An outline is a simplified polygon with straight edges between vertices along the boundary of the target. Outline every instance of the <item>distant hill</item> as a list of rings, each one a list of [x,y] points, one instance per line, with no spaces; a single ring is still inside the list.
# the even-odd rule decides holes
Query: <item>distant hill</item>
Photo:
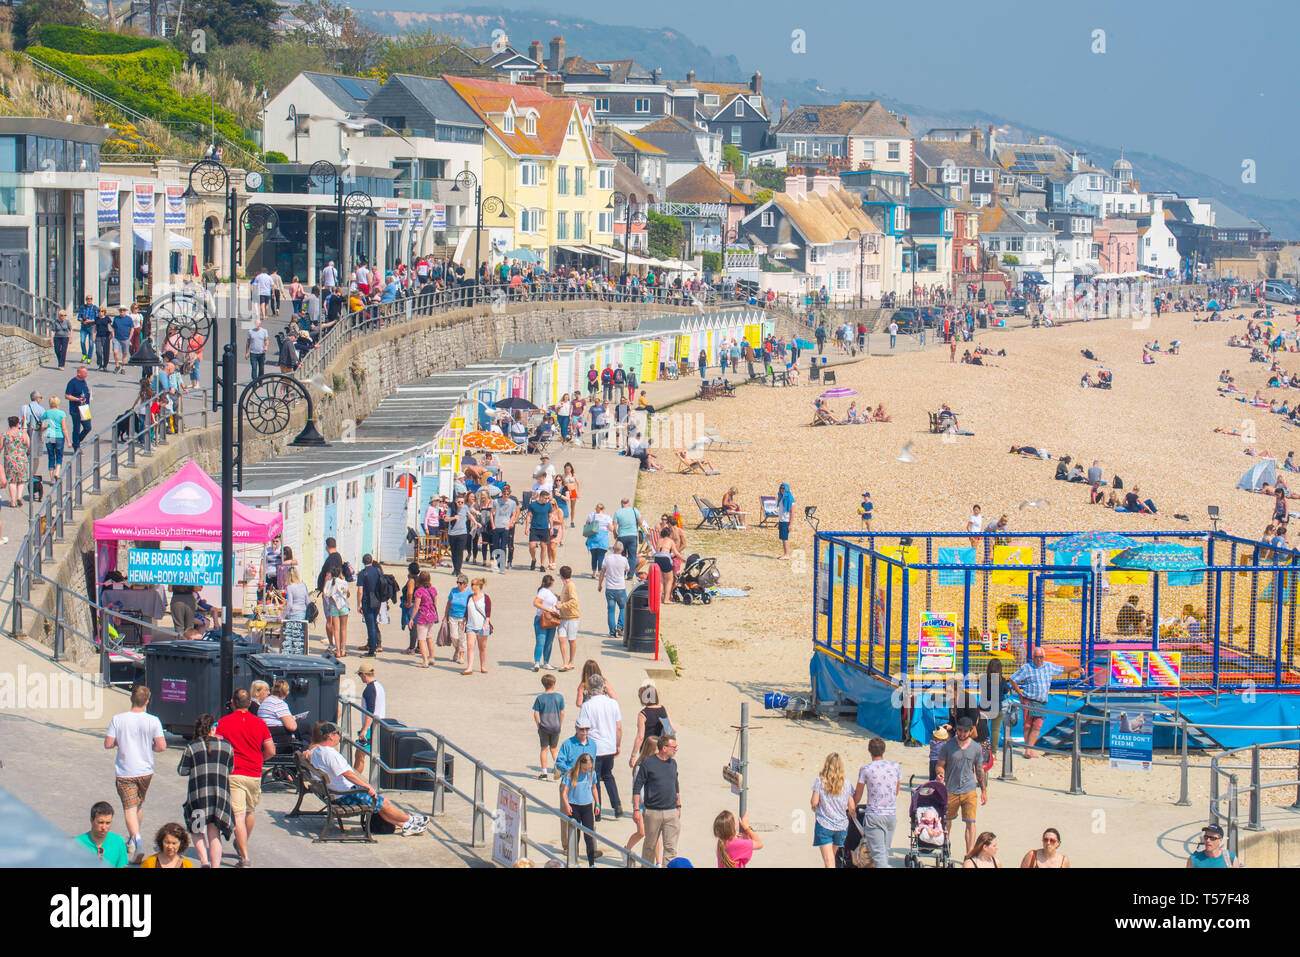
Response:
[[[661,68],[666,79],[684,78],[688,70],[695,70],[697,78],[722,81],[747,79],[758,64],[741,64],[734,55],[717,55],[676,29],[607,25],[576,16],[480,7],[443,11],[406,11],[365,8],[379,6],[385,0],[353,0],[353,5],[368,23],[386,33],[399,33],[409,29],[433,28],[462,37],[473,45],[489,45],[495,30],[504,29],[516,49],[526,51],[531,40],[540,40],[547,49],[552,36],[561,35],[566,38],[566,54],[592,59],[634,57],[645,69]],[[1042,135],[1065,147],[1086,153],[1091,163],[1108,169],[1120,152],[1118,147],[1079,140],[1060,132],[1028,126],[1003,116],[977,111],[947,111],[905,103],[885,93],[822,89],[814,78],[797,84],[764,78],[764,92],[776,119],[783,98],[789,105],[835,103],[846,98],[879,99],[892,109],[908,116],[912,131],[918,135],[934,127],[994,126],[1009,128],[997,134],[1002,141],[1022,141]],[[1270,227],[1275,238],[1300,238],[1300,201],[1267,198],[1240,184],[1230,184],[1158,155],[1125,151],[1144,190],[1168,190],[1205,198],[1214,198]]]

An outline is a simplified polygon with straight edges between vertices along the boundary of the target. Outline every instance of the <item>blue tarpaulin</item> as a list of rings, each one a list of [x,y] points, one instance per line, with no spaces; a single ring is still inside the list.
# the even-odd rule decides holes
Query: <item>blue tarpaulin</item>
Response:
[[[939,548],[936,564],[972,566],[976,564],[976,549],[968,547],[957,548]],[[935,586],[964,586],[965,573],[958,571],[938,571],[935,575]]]

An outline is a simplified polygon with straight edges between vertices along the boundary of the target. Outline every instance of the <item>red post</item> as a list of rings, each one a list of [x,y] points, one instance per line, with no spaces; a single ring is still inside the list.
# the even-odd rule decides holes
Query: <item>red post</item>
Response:
[[[660,604],[662,585],[662,572],[658,565],[652,563],[648,569],[646,583],[648,594],[648,605],[650,612],[655,615],[656,627],[656,635],[654,660],[657,661],[659,657],[659,626]]]

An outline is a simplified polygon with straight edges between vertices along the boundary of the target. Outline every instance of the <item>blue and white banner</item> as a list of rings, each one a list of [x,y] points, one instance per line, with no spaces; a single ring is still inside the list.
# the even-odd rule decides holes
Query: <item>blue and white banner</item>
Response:
[[[390,230],[396,230],[400,228],[401,224],[399,205],[396,201],[386,201],[385,208],[385,229]]]
[[[410,207],[411,211],[411,227],[413,231],[421,229],[423,224],[423,207],[421,203],[413,202]]]
[[[179,185],[166,185],[165,225],[170,226],[184,226],[186,222],[185,200],[183,194],[183,187]]]
[[[131,583],[141,583],[159,585],[195,585],[204,586],[221,584],[221,552],[213,550],[205,551],[188,551],[173,549],[134,549],[129,549],[127,581]]]
[[[118,181],[100,181],[98,188],[97,216],[99,225],[119,225],[118,189],[119,185]]]
[[[430,224],[434,230],[444,231],[447,225],[446,216],[446,204],[431,204],[429,209],[430,215]]]
[[[155,222],[155,205],[153,187],[152,183],[146,184],[135,184],[133,192],[134,196],[134,214],[133,221],[135,226],[153,226]]]

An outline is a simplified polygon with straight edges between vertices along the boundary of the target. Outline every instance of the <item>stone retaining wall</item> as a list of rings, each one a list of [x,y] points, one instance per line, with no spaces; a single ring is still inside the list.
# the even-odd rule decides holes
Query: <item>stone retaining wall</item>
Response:
[[[0,325],[0,389],[7,388],[24,378],[37,369],[42,358],[53,358],[53,350],[50,341],[16,327]]]

